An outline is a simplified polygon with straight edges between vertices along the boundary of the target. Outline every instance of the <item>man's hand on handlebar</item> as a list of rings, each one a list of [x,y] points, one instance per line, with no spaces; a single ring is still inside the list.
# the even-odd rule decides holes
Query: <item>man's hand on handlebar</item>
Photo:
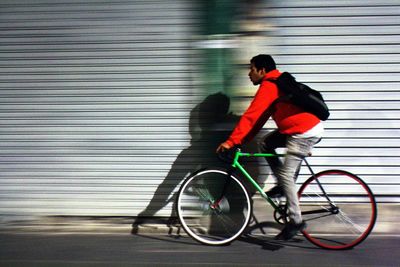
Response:
[[[216,151],[217,154],[219,159],[227,163],[232,163],[234,159],[237,149],[239,149],[239,146],[232,146],[227,142],[222,142],[218,147]]]
[[[221,153],[231,149],[232,147],[226,142],[222,142],[224,143],[221,143],[218,147],[216,151],[216,153]]]

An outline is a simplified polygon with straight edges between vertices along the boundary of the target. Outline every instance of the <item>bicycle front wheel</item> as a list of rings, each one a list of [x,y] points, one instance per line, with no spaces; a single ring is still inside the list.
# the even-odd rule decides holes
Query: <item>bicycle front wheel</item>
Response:
[[[225,171],[214,169],[207,169],[195,173],[186,179],[179,190],[177,202],[177,211],[181,224],[188,235],[201,243],[209,245],[223,245],[231,242],[242,234],[249,222],[251,213],[251,201],[248,193],[245,187],[237,178]]]
[[[303,219],[307,223],[307,227],[303,232],[304,236],[312,243],[323,248],[336,250],[349,249],[361,243],[371,232],[375,223],[377,215],[377,209],[374,196],[369,187],[357,176],[348,172],[340,170],[328,170],[319,173],[309,178],[302,186],[298,192]]]

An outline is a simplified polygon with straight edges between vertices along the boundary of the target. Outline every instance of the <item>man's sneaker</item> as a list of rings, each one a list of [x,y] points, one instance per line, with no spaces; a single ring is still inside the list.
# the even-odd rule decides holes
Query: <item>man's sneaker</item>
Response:
[[[276,186],[271,189],[268,191],[264,193],[266,193],[268,197],[273,198],[279,198],[283,196],[284,195],[283,190],[281,186]]]
[[[306,224],[303,220],[301,223],[297,224],[293,223],[295,222],[290,222],[286,224],[282,231],[275,237],[275,240],[287,240],[291,239],[298,233],[306,228]]]

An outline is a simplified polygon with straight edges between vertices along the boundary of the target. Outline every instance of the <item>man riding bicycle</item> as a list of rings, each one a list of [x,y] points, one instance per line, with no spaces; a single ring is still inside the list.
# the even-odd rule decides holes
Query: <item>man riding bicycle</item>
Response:
[[[278,180],[278,185],[267,192],[268,197],[276,197],[285,196],[287,202],[289,221],[282,230],[276,237],[276,239],[287,240],[292,238],[300,231],[306,228],[306,224],[302,219],[295,182],[303,159],[310,153],[314,145],[320,141],[324,130],[322,122],[314,115],[287,101],[274,102],[282,95],[273,81],[281,75],[280,71],[276,69],[276,65],[272,57],[268,55],[261,54],[251,58],[250,65],[249,77],[254,85],[260,85],[250,105],[244,113],[228,139],[217,147],[217,153],[233,148],[235,146],[240,145],[254,137],[271,116],[274,120],[278,129],[265,136],[261,144],[261,149],[267,153],[273,153],[277,147],[287,147],[287,153],[282,163],[277,157],[271,157],[267,158],[269,164],[274,174]]]

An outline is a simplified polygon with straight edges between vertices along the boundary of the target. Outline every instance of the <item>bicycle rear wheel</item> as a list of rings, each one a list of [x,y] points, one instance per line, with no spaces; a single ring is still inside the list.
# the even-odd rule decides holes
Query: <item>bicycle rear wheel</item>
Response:
[[[201,243],[209,245],[223,245],[231,242],[242,234],[249,222],[251,214],[251,201],[246,189],[242,183],[235,177],[222,170],[212,169],[207,169],[195,173],[186,179],[179,190],[177,202],[177,211],[181,224],[188,235]]]
[[[357,176],[348,172],[340,170],[328,170],[319,173],[309,178],[302,186],[298,192],[303,219],[307,223],[307,227],[303,232],[304,236],[312,243],[323,248],[336,250],[349,249],[359,244],[369,235],[373,228],[377,217],[377,209],[374,196],[369,187]]]

